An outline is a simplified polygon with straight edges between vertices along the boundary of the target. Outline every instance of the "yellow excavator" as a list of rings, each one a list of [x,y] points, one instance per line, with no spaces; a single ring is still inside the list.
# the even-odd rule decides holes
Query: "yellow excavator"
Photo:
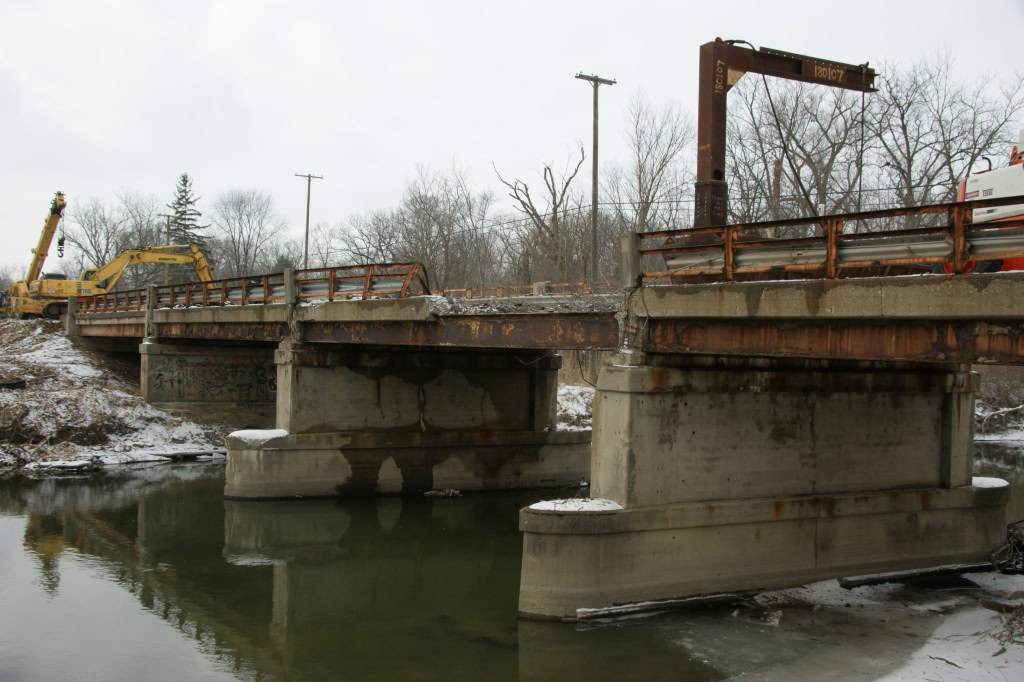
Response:
[[[43,262],[66,203],[63,194],[58,192],[53,202],[25,279],[9,285],[4,308],[8,316],[24,319],[37,316],[57,320],[67,308],[67,299],[72,296],[87,296],[108,293],[116,284],[126,267],[143,263],[186,263],[192,265],[201,281],[210,282],[213,278],[209,263],[199,248],[193,244],[185,246],[173,245],[127,250],[99,268],[85,269],[77,280],[70,280],[62,275],[49,274],[39,278]]]

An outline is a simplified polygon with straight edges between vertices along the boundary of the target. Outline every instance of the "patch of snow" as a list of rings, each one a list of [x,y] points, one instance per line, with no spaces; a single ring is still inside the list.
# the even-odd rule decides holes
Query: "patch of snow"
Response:
[[[289,436],[289,432],[284,429],[245,429],[232,432],[229,437],[241,440],[248,445],[260,445],[270,439]]]
[[[572,498],[543,501],[532,504],[529,508],[533,510],[544,511],[571,512],[601,512],[623,510],[622,506],[611,500],[596,498],[592,499],[586,498]]]
[[[1019,679],[1024,666],[1024,647],[1013,644],[1003,645],[993,637],[993,633],[1000,629],[1001,617],[995,612],[982,608],[971,608],[948,615],[921,648],[912,654],[902,667],[880,678],[880,682],[900,682],[914,680],[936,680],[953,679],[966,682]]]
[[[166,462],[170,459],[165,456],[143,452],[127,452],[129,453],[107,454],[102,454],[97,456],[98,461],[105,466],[109,466],[125,464],[145,463],[154,462]]]
[[[557,431],[573,431],[588,430],[592,428],[592,406],[595,393],[595,388],[588,386],[560,385],[558,389],[557,404]]]
[[[985,477],[972,477],[972,486],[976,488],[999,488],[1008,487],[1009,483],[1005,480],[999,478]]]
[[[443,315],[451,312],[451,306],[445,297],[437,295],[428,295],[430,313],[434,315]]]
[[[224,556],[228,563],[237,566],[265,566],[277,563],[273,560],[259,555],[249,554],[229,554]]]
[[[862,586],[851,589],[842,588],[837,580],[826,580],[794,588],[770,591],[758,594],[754,599],[762,606],[775,606],[783,604],[802,604],[818,606],[843,607],[847,605],[879,605],[891,600],[893,593],[899,590],[899,585],[891,583],[876,585]]]
[[[32,462],[25,467],[31,470],[54,469],[60,469],[71,470],[87,468],[93,466],[93,462],[89,460],[73,460],[69,461],[54,461]]]

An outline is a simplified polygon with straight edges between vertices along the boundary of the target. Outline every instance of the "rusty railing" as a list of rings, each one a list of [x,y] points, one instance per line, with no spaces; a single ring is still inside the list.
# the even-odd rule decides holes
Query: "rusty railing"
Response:
[[[426,268],[419,262],[405,263],[373,264],[301,270],[295,272],[299,301],[324,300],[328,301],[379,298],[398,298],[431,294]]]
[[[864,276],[891,274],[870,269],[882,266],[912,266],[923,273],[935,265],[948,265],[948,271],[956,275],[973,270],[970,262],[1024,257],[1024,216],[972,225],[973,210],[1024,204],[1024,195],[983,200],[754,223],[641,233],[640,256],[662,256],[667,269],[642,273],[643,282],[671,281],[677,283],[689,276],[703,276],[730,281],[750,272],[752,278],[771,279],[773,272],[795,272],[804,277],[832,278],[860,274]],[[844,232],[845,224],[855,221],[866,224],[885,219],[945,215],[945,223],[937,226],[871,231]],[[819,229],[823,234],[796,238],[776,238],[772,235],[781,228],[808,227]],[[658,245],[644,246],[655,240]]]
[[[420,262],[398,264],[377,264],[303,270],[295,271],[296,298],[300,301],[334,301],[339,300],[401,297],[430,294],[427,272]],[[184,308],[241,305],[263,305],[286,302],[286,284],[283,272],[267,275],[222,279],[207,283],[197,282],[154,287],[155,297],[152,308]],[[79,299],[79,311],[87,313],[139,311],[149,307],[149,290],[139,289],[83,297]]]

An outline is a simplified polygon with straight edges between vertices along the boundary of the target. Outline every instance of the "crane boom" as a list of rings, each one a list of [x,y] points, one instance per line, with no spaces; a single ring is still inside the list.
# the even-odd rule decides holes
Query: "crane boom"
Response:
[[[42,271],[43,264],[48,254],[49,248],[65,207],[66,203],[63,192],[57,191],[51,205],[50,210],[44,222],[44,226],[36,248],[32,250],[33,256],[24,282],[29,283],[38,279]]]

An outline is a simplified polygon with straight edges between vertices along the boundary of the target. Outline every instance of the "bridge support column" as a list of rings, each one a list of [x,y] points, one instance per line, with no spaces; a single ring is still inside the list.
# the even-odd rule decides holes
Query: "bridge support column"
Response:
[[[580,608],[798,585],[827,578],[985,560],[1004,538],[1007,489],[977,489],[971,486],[973,411],[976,376],[964,366],[953,367],[848,362],[647,355],[639,365],[622,355],[602,373],[595,399],[592,496],[616,502],[622,510],[589,512],[522,510],[519,524],[525,535],[519,611],[527,616],[570,617]]]
[[[558,356],[539,352],[358,347],[321,348],[285,341],[276,352],[278,386],[277,431],[239,432],[229,437],[225,493],[228,497],[271,498],[411,492],[447,488],[466,490],[565,485],[589,477],[589,432],[555,432]]]

